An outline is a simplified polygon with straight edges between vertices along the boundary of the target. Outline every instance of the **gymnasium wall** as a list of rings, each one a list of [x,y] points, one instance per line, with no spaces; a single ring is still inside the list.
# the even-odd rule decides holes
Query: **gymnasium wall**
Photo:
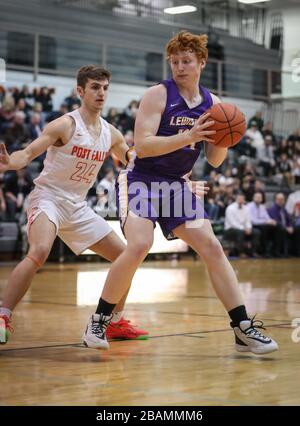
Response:
[[[75,39],[79,37],[82,41],[104,43],[108,43],[133,49],[144,49],[150,52],[163,52],[165,43],[173,34],[182,29],[182,27],[174,24],[148,22],[138,18],[113,16],[101,12],[95,13],[91,11],[76,9],[69,5],[62,6],[42,3],[38,0],[29,0],[25,2],[21,0],[0,0],[1,20],[0,31],[20,31],[34,33],[47,36],[54,36],[58,38],[73,38],[75,43]],[[278,68],[280,64],[277,52],[272,51],[243,38],[233,37],[223,30],[216,30],[220,42],[223,46],[226,60],[230,62],[240,62],[248,67],[263,65],[267,68]],[[199,25],[198,32],[208,32],[209,28],[204,25]]]

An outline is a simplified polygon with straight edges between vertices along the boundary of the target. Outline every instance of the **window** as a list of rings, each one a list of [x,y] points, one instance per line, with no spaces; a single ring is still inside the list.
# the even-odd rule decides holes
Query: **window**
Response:
[[[8,65],[13,65],[28,66],[33,67],[34,59],[34,36],[30,34],[27,34],[15,32],[6,32],[0,31],[0,57],[4,59]]]
[[[58,39],[52,37],[40,36],[39,43],[39,67],[42,69],[48,69],[62,71],[68,71],[72,74],[83,65],[92,64],[100,65],[102,61],[102,47],[100,44],[83,42],[74,40]]]
[[[123,47],[108,46],[107,51],[107,63],[108,69],[112,72],[113,80],[118,80],[151,81],[155,82],[161,80],[163,76],[163,55],[159,53],[139,51]]]

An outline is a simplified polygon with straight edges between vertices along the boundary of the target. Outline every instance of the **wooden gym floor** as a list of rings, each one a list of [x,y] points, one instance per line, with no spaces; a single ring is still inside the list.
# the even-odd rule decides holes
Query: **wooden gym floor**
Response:
[[[151,337],[146,341],[124,341],[112,342],[110,351],[98,351],[82,347],[81,337],[89,315],[94,311],[109,265],[104,263],[48,264],[36,276],[28,293],[15,311],[13,324],[15,331],[7,345],[0,346],[0,405],[175,405],[300,405],[300,340],[300,331],[292,327],[292,320],[298,317],[300,327],[300,259],[278,260],[241,260],[232,262],[235,269],[250,313],[258,313],[268,327],[267,332],[279,342],[280,350],[269,355],[259,356],[235,353],[233,334],[230,329],[226,313],[212,291],[203,264],[199,261],[190,260],[155,262],[146,262],[136,275],[128,301],[126,317],[149,331]],[[12,269],[13,265],[0,265],[0,295]]]

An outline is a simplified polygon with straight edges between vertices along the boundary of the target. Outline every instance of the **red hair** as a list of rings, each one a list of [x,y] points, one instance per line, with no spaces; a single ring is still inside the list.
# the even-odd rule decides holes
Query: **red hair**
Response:
[[[191,33],[187,31],[181,31],[171,38],[167,44],[165,49],[167,58],[169,61],[171,54],[176,54],[180,51],[190,51],[195,53],[199,61],[203,59],[207,60],[208,56],[208,52],[207,45],[208,38],[206,34],[197,35]]]

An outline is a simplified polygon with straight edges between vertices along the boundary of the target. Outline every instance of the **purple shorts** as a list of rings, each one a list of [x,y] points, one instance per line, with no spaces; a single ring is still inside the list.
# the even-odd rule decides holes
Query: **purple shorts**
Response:
[[[204,198],[197,198],[189,188],[185,179],[181,178],[177,179],[140,173],[135,171],[122,170],[117,180],[116,189],[118,214],[121,224],[123,230],[129,210],[138,216],[151,220],[154,226],[158,222],[164,235],[168,239],[176,238],[173,233],[173,230],[180,225],[189,221],[194,221],[198,219],[207,219],[208,217],[204,210]]]

